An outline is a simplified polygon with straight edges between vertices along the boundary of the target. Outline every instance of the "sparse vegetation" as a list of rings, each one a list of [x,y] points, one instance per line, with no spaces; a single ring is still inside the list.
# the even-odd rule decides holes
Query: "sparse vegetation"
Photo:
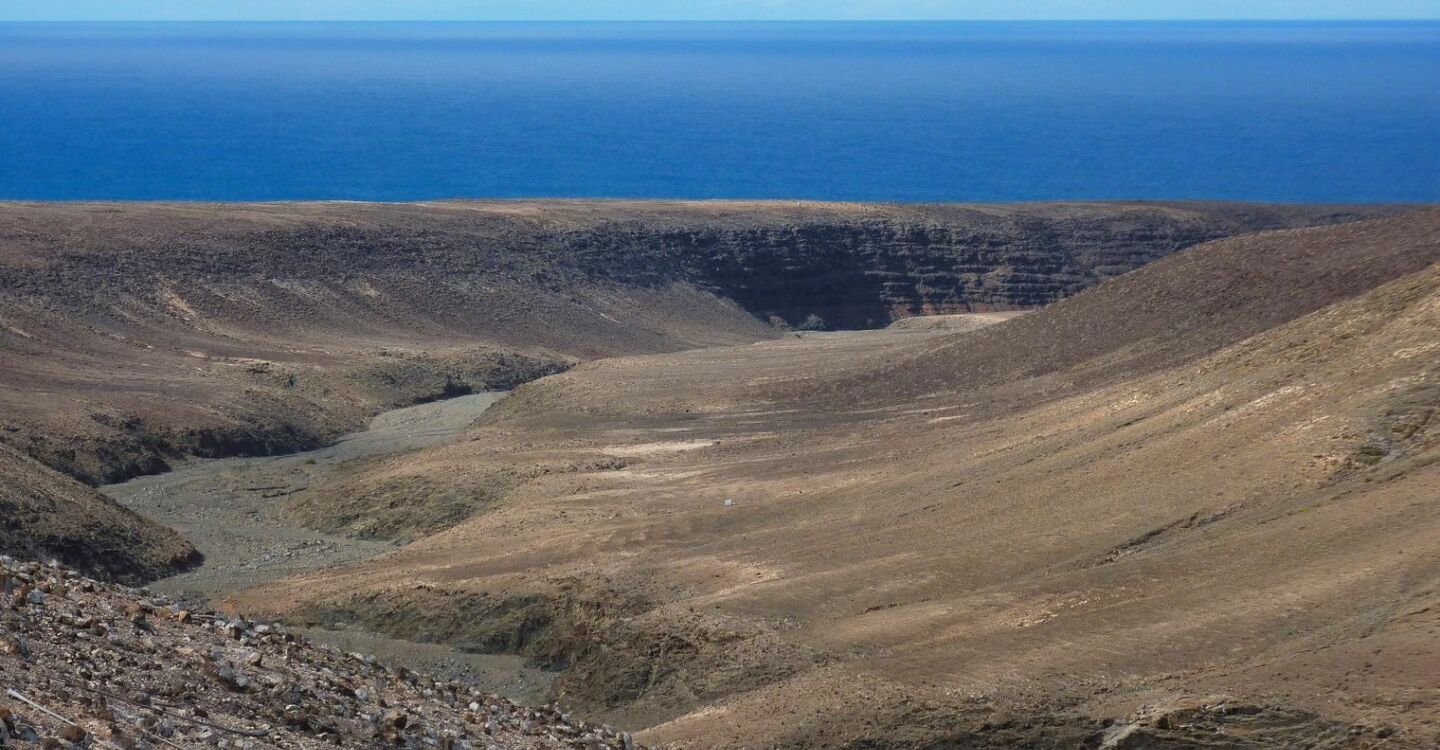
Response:
[[[978,329],[914,328],[602,361],[521,387],[460,442],[408,455],[396,465],[441,487],[470,488],[495,467],[624,455],[625,469],[538,475],[447,531],[366,564],[238,594],[240,606],[286,612],[366,600],[379,608],[353,617],[385,630],[448,622],[434,637],[532,656],[566,670],[555,683],[569,702],[623,724],[652,727],[641,739],[693,747],[1099,746],[1117,737],[1137,746],[1295,747],[1433,744],[1430,704],[1386,704],[1384,696],[1432,683],[1423,668],[1438,657],[1424,615],[1440,603],[1424,583],[1439,556],[1437,525],[1422,509],[1437,490],[1428,391],[1440,315],[1440,211],[1392,220],[1228,239],[1158,262],[1047,308]],[[1348,476],[1328,462],[1383,432],[1385,462]],[[538,602],[525,618],[462,607],[461,602]],[[644,605],[589,618],[599,592]],[[354,494],[383,485],[384,471],[360,471]]]
[[[383,409],[495,387],[520,386],[481,418],[450,422],[426,444],[351,436],[314,464],[289,456],[281,479],[234,462],[211,475],[248,499],[225,518],[261,519],[285,545],[273,559],[234,553],[229,577],[209,582],[238,612],[352,626],[525,657],[557,670],[556,695],[602,718],[651,729],[641,738],[693,747],[1248,746],[1422,747],[1433,741],[1433,578],[1440,528],[1424,505],[1436,492],[1434,353],[1440,313],[1440,211],[1341,226],[1244,235],[1172,254],[1192,241],[1255,227],[1289,226],[1400,210],[1145,204],[1021,207],[612,204],[508,203],[427,206],[7,206],[0,209],[0,470],[22,466],[17,485],[57,489],[23,496],[0,543],[19,550],[43,533],[76,561],[141,579],[194,559],[186,544],[60,474],[96,481],[161,470],[186,455],[267,454],[320,445]],[[881,326],[897,315],[1057,301],[1019,318],[778,339],[771,317],[814,329]],[[159,493],[148,506],[179,508],[179,497]],[[1103,275],[1169,256],[1095,287]]]

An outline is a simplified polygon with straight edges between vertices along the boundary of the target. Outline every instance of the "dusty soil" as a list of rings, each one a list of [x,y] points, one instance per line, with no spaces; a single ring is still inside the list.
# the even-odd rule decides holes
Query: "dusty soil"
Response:
[[[490,484],[495,464],[625,462],[593,471],[537,473],[472,518],[377,560],[305,575],[237,595],[238,607],[308,621],[362,624],[396,635],[422,634],[564,668],[554,688],[567,702],[646,730],[644,738],[692,747],[1432,747],[1440,742],[1440,598],[1440,211],[1394,219],[1234,238],[1180,253],[1033,313],[976,331],[899,330],[796,336],[744,346],[602,360],[520,387],[460,439],[346,476],[347,487],[362,495],[402,471],[438,478],[453,490]]]
[[[347,435],[328,447],[279,457],[192,460],[170,472],[107,486],[101,490],[128,509],[177,530],[204,554],[204,564],[182,574],[152,582],[149,588],[201,608],[218,606],[233,591],[295,573],[354,562],[392,551],[396,545],[316,532],[291,523],[281,512],[287,500],[311,486],[343,476],[356,462],[442,443],[458,435],[504,394],[493,392],[464,396],[385,412],[373,418],[367,430]],[[357,630],[311,629],[301,631],[316,641],[379,656],[531,704],[542,703],[554,676],[516,656],[467,654],[445,645],[416,643]]]
[[[893,330],[942,330],[955,333],[977,330],[1024,315],[1028,310],[963,314],[946,314],[906,318],[895,321],[888,327]]]
[[[519,655],[470,653],[445,644],[422,643],[389,637],[359,629],[333,629],[297,627],[295,632],[317,643],[333,646],[347,653],[360,653],[372,655],[386,663],[402,666],[497,695],[524,706],[542,706],[549,700],[556,673],[535,667],[530,659]]]
[[[213,612],[186,609],[161,596],[87,579],[68,570],[0,557],[0,736],[0,744],[9,749],[214,747],[244,750],[367,747],[521,750],[634,750],[633,739],[618,730],[578,719],[552,705],[528,708],[451,680],[313,642],[282,627]]]
[[[181,535],[134,512],[115,505],[109,498],[6,446],[0,444],[0,549],[39,560],[59,557],[89,574],[137,583],[173,573],[199,562],[199,553]]]
[[[266,454],[312,448],[361,425],[370,414],[426,398],[518,384],[576,360],[747,342],[776,336],[768,321],[799,326],[814,315],[832,327],[879,327],[906,315],[1042,305],[1192,244],[1254,229],[1330,223],[1397,211],[1392,207],[1256,206],[1240,204],[1030,204],[1011,206],[872,206],[844,204],[560,201],[408,204],[0,204],[0,438],[43,462],[93,484],[161,470],[174,457]]]
[[[80,566],[116,559],[115,575],[151,575],[176,569],[189,559],[165,530],[107,510],[102,515],[145,551],[114,556],[115,544],[64,519],[95,511],[98,495],[22,461],[25,456],[91,487],[164,471],[189,457],[263,456],[312,449],[359,428],[378,411],[467,392],[504,389],[597,357],[661,352],[772,339],[786,326],[864,327],[922,313],[1005,309],[1047,303],[1194,243],[1256,229],[1324,224],[1402,211],[1400,207],[1273,206],[1209,203],[1098,203],[908,206],[763,202],[496,201],[411,204],[260,204],[0,203],[0,444],[0,459],[28,477],[3,498],[22,524],[0,535],[4,550],[53,555]],[[433,531],[424,518],[391,518],[365,532],[378,537]],[[455,514],[469,501],[452,497]],[[511,480],[497,476],[496,494]]]
[[[371,421],[369,429],[343,436],[332,446],[275,457],[192,460],[166,473],[142,477],[101,488],[103,492],[127,508],[174,529],[194,544],[206,562],[194,570],[155,582],[151,588],[171,595],[216,604],[233,590],[302,571],[365,559],[393,550],[395,545],[319,533],[297,527],[279,517],[286,498],[344,471],[344,463],[441,443],[461,432],[502,395],[485,392],[381,413]]]
[[[323,446],[386,408],[525,383],[469,430],[420,450],[358,458],[335,471],[254,460],[176,488],[206,496],[194,514],[156,493],[143,502],[194,527],[228,579],[189,578],[201,593],[253,581],[226,606],[316,625],[504,656],[491,673],[508,679],[516,660],[558,672],[552,694],[666,742],[695,747],[1366,747],[1435,745],[1440,519],[1436,516],[1440,217],[1435,211],[1335,227],[1283,229],[1400,212],[1400,208],[1263,207],[1216,204],[1041,204],[1009,207],[583,202],[401,205],[9,205],[0,213],[0,458],[20,480],[3,543],[97,562],[134,541],[122,564],[155,573],[194,559],[180,537],[81,486],[184,466],[190,456],[265,456]],[[908,325],[847,335],[788,327],[880,326],[917,313],[990,312],[1040,305],[1042,309],[989,327]],[[227,703],[245,716],[275,706]],[[1260,227],[1279,230],[1190,245]]]

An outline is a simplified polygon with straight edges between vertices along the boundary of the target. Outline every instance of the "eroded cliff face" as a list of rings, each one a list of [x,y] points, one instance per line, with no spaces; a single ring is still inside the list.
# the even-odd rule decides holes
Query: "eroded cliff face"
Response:
[[[901,318],[923,315],[1021,309],[1048,304],[1186,247],[1239,233],[1356,220],[1394,211],[1383,207],[1280,207],[1227,204],[1118,204],[1072,205],[1039,204],[1003,207],[920,206],[914,207],[871,207],[874,213],[775,217],[760,215],[749,222],[693,221],[684,226],[634,220],[600,225],[545,238],[545,244],[562,254],[586,261],[589,272],[608,273],[607,268],[644,269],[653,276],[679,276],[732,300],[763,320],[799,328],[857,329],[881,327]]]
[[[1219,237],[1265,229],[1332,223],[1398,212],[1400,208],[1131,203],[984,205],[886,205],[753,202],[501,201],[416,204],[0,204],[0,440],[68,475],[96,484],[162,470],[173,457],[261,454],[309,448],[357,426],[373,411],[466,390],[507,387],[587,359],[756,341],[788,328],[871,328],[914,315],[1021,308],[1047,304],[1182,248]]]

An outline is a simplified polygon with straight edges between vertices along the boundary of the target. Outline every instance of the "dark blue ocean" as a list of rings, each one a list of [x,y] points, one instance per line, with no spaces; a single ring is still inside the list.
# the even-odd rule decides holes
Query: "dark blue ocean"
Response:
[[[631,196],[1003,201],[1060,198],[1213,198],[1285,201],[1440,201],[1440,23],[737,23],[707,24],[421,23],[405,24],[0,24],[0,199],[418,199],[461,196]]]

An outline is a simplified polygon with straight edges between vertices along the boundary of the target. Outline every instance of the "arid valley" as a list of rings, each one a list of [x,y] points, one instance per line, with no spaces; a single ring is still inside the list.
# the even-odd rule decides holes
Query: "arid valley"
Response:
[[[1432,206],[1126,202],[919,204],[728,201],[517,200],[416,203],[0,203],[0,555],[0,689],[6,689],[0,746],[90,746],[635,748],[1432,748],[1440,745],[1440,210]]]

